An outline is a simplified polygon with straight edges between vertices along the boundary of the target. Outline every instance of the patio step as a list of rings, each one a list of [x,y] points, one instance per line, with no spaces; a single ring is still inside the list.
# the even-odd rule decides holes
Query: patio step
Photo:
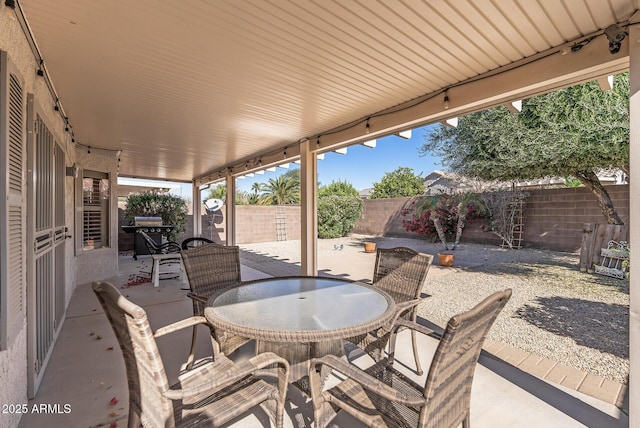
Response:
[[[614,405],[628,413],[629,406],[628,385],[622,384],[603,377],[590,374],[537,355],[526,352],[486,338],[483,350],[487,353],[527,373],[549,382],[555,383]]]

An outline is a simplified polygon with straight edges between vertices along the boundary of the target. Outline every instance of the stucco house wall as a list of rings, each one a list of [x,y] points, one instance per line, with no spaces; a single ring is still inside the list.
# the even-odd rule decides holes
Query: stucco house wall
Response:
[[[26,127],[26,112],[27,94],[32,94],[39,113],[65,153],[66,167],[75,166],[111,173],[112,183],[115,187],[117,175],[117,160],[114,153],[100,153],[94,150],[89,154],[80,150],[76,151],[68,133],[64,132],[65,122],[59,113],[53,109],[55,102],[44,78],[37,76],[38,63],[26,37],[12,9],[2,3],[0,7],[0,51],[6,52],[10,62],[17,68],[23,83],[25,122]],[[89,252],[76,256],[75,239],[65,239],[65,296],[67,305],[77,284],[106,278],[115,274],[117,270],[117,206],[116,193],[112,190],[112,208],[110,230],[110,248]],[[0,350],[0,404],[27,404],[28,373],[27,368],[28,345],[26,303],[22,327],[5,349]],[[71,177],[65,177],[65,224],[74,238],[76,234],[76,218],[75,179]],[[29,219],[27,211],[27,146],[25,140],[23,190],[23,236],[27,236],[26,230]],[[21,414],[15,413],[0,413],[0,426],[17,426]],[[8,284],[12,287],[21,287],[26,300],[27,293],[26,272],[20,284]],[[30,246],[25,241],[23,248],[25,272],[29,267],[26,259]],[[1,165],[3,171],[7,171],[8,165]]]
[[[83,169],[109,173],[110,181],[110,201],[109,226],[110,234],[108,247],[81,252],[77,253],[76,262],[77,284],[83,284],[108,278],[113,276],[117,273],[118,263],[118,222],[117,193],[115,189],[117,182],[117,168],[116,157],[114,153],[92,149],[90,154],[87,149],[80,147],[76,149],[76,161]],[[81,218],[75,218],[76,223],[81,222]]]

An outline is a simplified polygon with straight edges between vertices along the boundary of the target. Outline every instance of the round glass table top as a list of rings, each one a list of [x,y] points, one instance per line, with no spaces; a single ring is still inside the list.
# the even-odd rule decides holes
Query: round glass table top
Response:
[[[367,284],[337,279],[313,277],[288,277],[286,278],[273,278],[249,282],[214,294],[209,300],[205,315],[215,326],[231,332],[265,340],[296,341],[309,341],[333,339],[367,332],[380,327],[390,320],[395,310],[395,305],[389,295]]]

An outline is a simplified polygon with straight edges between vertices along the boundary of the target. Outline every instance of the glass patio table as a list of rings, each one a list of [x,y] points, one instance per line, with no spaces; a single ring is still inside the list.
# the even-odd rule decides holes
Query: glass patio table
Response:
[[[385,292],[367,284],[343,279],[301,276],[273,278],[252,281],[219,291],[210,297],[204,312],[206,319],[220,330],[255,339],[257,352],[271,351],[288,360],[291,366],[291,381],[295,381],[308,374],[309,359],[330,354],[344,356],[343,339],[374,331],[390,323],[394,316],[396,307],[392,298]]]

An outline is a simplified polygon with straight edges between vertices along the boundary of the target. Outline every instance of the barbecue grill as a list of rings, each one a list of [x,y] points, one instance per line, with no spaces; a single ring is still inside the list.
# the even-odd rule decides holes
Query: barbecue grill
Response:
[[[134,225],[122,226],[123,231],[127,233],[135,233],[134,242],[134,259],[137,259],[137,255],[150,255],[143,237],[138,233],[141,231],[146,233],[158,243],[162,243],[162,237],[172,232],[175,226],[169,225],[163,225],[163,221],[161,217],[137,216],[134,219]]]

